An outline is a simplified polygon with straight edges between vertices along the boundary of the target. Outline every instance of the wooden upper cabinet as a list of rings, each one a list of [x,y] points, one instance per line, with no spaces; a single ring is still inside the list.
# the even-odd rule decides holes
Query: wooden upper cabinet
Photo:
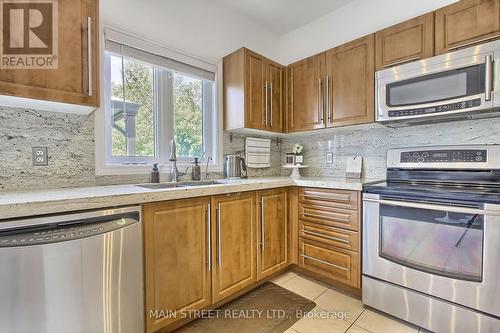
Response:
[[[258,192],[257,195],[259,204],[258,229],[257,237],[258,241],[259,249],[257,257],[257,273],[258,281],[286,267],[289,263],[288,238],[288,197],[288,189],[275,189]]]
[[[375,55],[376,70],[379,70],[397,65],[434,56],[434,12],[426,14],[395,25],[380,31],[375,34],[375,43],[376,57]]]
[[[265,79],[265,59],[261,56],[246,49],[245,63],[246,80],[245,85],[246,89],[245,100],[246,98],[245,127],[247,128],[260,129],[265,129],[266,125],[265,110],[266,112],[265,98],[267,86],[264,85]]]
[[[323,84],[325,60],[325,54],[322,53],[292,64],[288,66],[287,71],[288,97],[288,132],[296,132],[310,130],[324,127],[324,113],[323,104],[324,100],[323,91]]]
[[[257,281],[256,274],[256,214],[256,200],[255,192],[249,192],[236,194],[224,195],[212,197],[212,258],[213,263],[212,278],[212,301],[216,303],[232,295]]]
[[[284,76],[285,72],[284,67],[272,61],[267,61],[266,65],[268,88],[268,115],[269,113],[268,119],[267,130],[269,131],[281,133],[284,129],[284,122],[285,104],[284,102],[285,80]]]
[[[99,25],[98,0],[66,0],[57,2],[58,6],[57,14],[54,18],[57,25],[57,34],[53,34],[52,45],[57,48],[57,67],[53,69],[0,69],[0,95],[7,95],[90,106],[94,107],[99,106]],[[91,26],[87,25],[90,20]]]
[[[147,204],[143,206],[143,217],[144,239],[146,314],[151,310],[177,311],[201,309],[211,304],[211,278],[209,268],[209,240],[208,225],[209,221],[208,212],[209,198],[195,198],[182,200]],[[147,315],[146,325],[148,333],[164,328],[178,319],[168,316],[158,319]]]
[[[283,74],[284,70],[282,66],[260,55],[245,48],[242,48],[225,57],[223,61],[224,126],[224,130],[244,129],[252,129],[283,132],[283,116],[284,108],[283,97],[284,93]]]
[[[326,69],[325,84],[328,89],[326,89],[326,114],[328,127],[332,127],[368,123],[373,122],[375,113],[374,106],[375,85],[374,72],[374,36],[370,35],[337,47],[326,52]]]
[[[497,39],[500,35],[500,0],[463,0],[435,11],[435,50],[436,54],[442,54],[451,51],[487,41],[491,39]]]

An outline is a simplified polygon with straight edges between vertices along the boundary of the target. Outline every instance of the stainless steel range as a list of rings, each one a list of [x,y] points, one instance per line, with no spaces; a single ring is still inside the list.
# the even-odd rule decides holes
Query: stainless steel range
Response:
[[[445,146],[389,150],[387,157],[387,181],[368,184],[364,187],[363,254],[363,303],[432,331],[442,333],[500,332],[500,146]]]

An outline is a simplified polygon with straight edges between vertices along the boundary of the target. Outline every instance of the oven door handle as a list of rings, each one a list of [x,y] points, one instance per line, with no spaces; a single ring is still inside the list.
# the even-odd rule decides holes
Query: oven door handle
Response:
[[[425,209],[441,211],[457,213],[469,214],[476,215],[474,214],[483,215],[491,215],[500,216],[500,211],[490,211],[479,209],[463,207],[428,204],[416,202],[411,202],[392,200],[378,199],[364,198],[363,201],[366,202],[372,202],[380,204],[402,207],[414,208],[421,209]]]

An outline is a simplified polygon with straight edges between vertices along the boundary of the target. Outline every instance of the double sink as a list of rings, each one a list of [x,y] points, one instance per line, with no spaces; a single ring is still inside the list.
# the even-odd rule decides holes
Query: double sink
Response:
[[[208,186],[215,185],[224,184],[224,181],[211,180],[209,181],[196,181],[184,182],[180,182],[172,183],[174,182],[166,183],[159,183],[143,184],[135,185],[135,186],[143,188],[155,190],[156,189],[182,188],[185,188],[201,186]]]

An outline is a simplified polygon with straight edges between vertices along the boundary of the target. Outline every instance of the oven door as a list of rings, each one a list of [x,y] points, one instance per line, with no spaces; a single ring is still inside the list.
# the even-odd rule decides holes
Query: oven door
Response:
[[[500,205],[485,205],[481,207],[450,205],[404,201],[383,198],[374,194],[365,194],[364,199],[363,242],[363,274],[474,309],[500,317],[500,297],[496,294],[500,288],[500,261],[497,257],[500,253]]]
[[[481,51],[480,46],[475,54],[466,54],[472,50],[464,50],[380,71],[376,73],[377,89],[377,121],[382,122],[423,118],[431,116],[442,116],[481,110],[486,110],[494,108],[494,77],[493,73],[496,67],[494,63],[495,53],[490,50]]]

